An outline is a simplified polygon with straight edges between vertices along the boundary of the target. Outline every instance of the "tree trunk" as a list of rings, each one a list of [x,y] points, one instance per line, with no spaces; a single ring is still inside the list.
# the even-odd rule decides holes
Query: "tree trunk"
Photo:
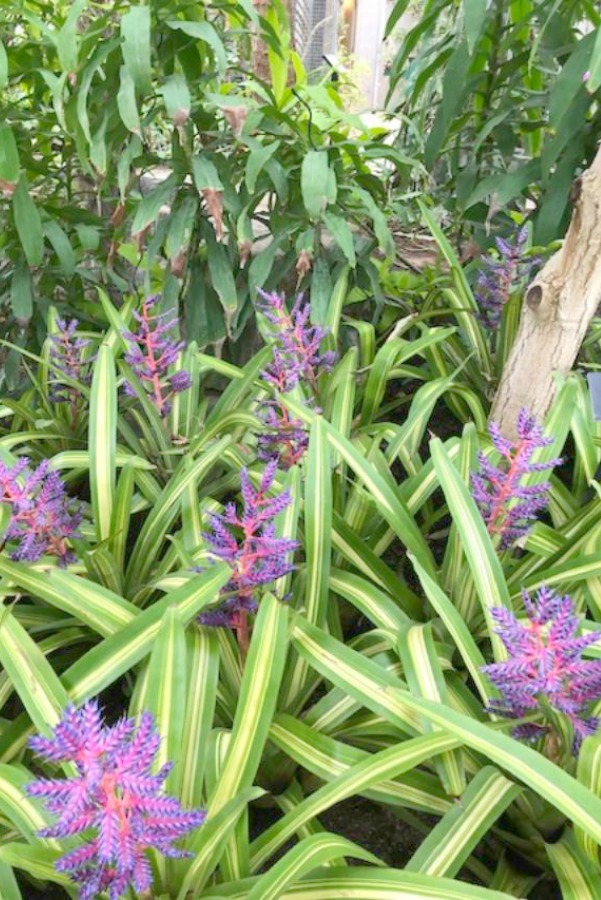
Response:
[[[572,186],[573,214],[564,243],[559,251],[552,256],[527,289],[518,331],[494,399],[491,418],[498,423],[504,436],[513,440],[518,412],[523,406],[539,418],[544,417],[552,402],[555,389],[554,373],[568,374],[576,358],[588,327],[601,301],[601,147],[591,166]]]

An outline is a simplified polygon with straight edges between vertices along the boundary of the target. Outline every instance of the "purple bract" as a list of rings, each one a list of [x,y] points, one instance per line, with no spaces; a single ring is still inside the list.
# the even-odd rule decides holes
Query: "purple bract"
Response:
[[[203,810],[185,812],[177,800],[161,793],[164,782],[172,766],[166,763],[155,775],[151,771],[160,742],[152,715],[143,712],[138,727],[133,719],[123,719],[111,727],[105,726],[96,701],[89,701],[79,710],[69,706],[50,738],[36,736],[30,740],[31,749],[51,763],[73,762],[78,775],[65,779],[39,779],[26,786],[29,795],[43,799],[49,812],[57,817],[56,823],[41,831],[40,836],[59,839],[83,833],[84,844],[66,853],[55,865],[58,871],[67,873],[81,887],[80,900],[94,900],[100,892],[107,890],[110,900],[117,900],[131,887],[138,892],[148,891],[152,884],[151,866],[146,851],[152,847],[168,857],[183,857],[187,854],[173,846],[174,842],[202,824],[205,818]]]
[[[74,402],[81,394],[74,385],[63,382],[60,378],[60,373],[84,385],[89,385],[91,381],[91,373],[90,368],[93,358],[84,356],[86,349],[91,341],[75,336],[79,323],[77,319],[66,320],[57,317],[56,322],[57,331],[49,336],[51,342],[49,358],[58,371],[51,372],[49,382],[49,397],[54,402]]]
[[[547,496],[551,485],[547,482],[529,485],[522,484],[522,478],[530,473],[545,471],[563,463],[559,457],[546,462],[535,463],[531,461],[535,451],[552,443],[552,438],[545,437],[542,428],[526,409],[521,409],[517,423],[518,442],[514,445],[502,436],[497,423],[490,423],[489,430],[495,448],[501,456],[500,465],[495,465],[481,451],[478,455],[480,472],[473,474],[471,480],[473,495],[479,507],[490,534],[499,536],[501,549],[505,549],[527,532],[538,512],[547,505]]]
[[[45,460],[33,471],[29,470],[29,459],[24,457],[11,466],[0,461],[0,502],[9,506],[11,517],[4,537],[5,541],[17,544],[10,556],[16,560],[34,562],[45,554],[56,556],[63,567],[75,559],[67,547],[67,539],[79,537],[77,529],[81,521],[81,510],[70,510],[72,502],[65,492],[65,487],[57,472],[49,471],[49,463]]]
[[[290,493],[285,491],[274,497],[267,497],[277,471],[277,460],[272,460],[267,464],[257,490],[253,487],[246,469],[241,470],[242,513],[238,512],[234,503],[227,505],[223,514],[210,514],[211,531],[204,534],[213,556],[228,563],[232,569],[232,577],[224,589],[224,593],[231,594],[217,609],[202,613],[199,618],[200,624],[232,627],[239,629],[245,625],[247,612],[256,610],[256,595],[259,588],[276,580],[292,571],[294,565],[286,558],[298,548],[298,541],[276,537],[274,520],[290,504]]]
[[[263,379],[280,394],[289,393],[302,382],[315,394],[319,373],[330,369],[336,359],[333,352],[320,353],[320,344],[327,332],[310,322],[310,304],[299,296],[289,313],[287,309],[284,297],[259,291],[262,301],[260,309],[272,327],[273,353],[272,361],[261,374]],[[259,415],[265,427],[265,432],[258,437],[259,458],[263,460],[277,459],[282,468],[289,468],[301,460],[308,446],[308,438],[304,424],[298,419],[291,417],[287,409],[276,399],[267,401]]]
[[[139,313],[134,311],[133,315],[138,323],[137,332],[127,331],[123,333],[129,344],[129,349],[124,358],[143,385],[149,397],[161,416],[167,415],[171,408],[171,401],[174,394],[184,391],[191,386],[191,376],[183,369],[169,375],[168,369],[175,364],[181,351],[185,345],[182,341],[174,341],[166,335],[177,326],[178,318],[169,318],[169,314],[153,312],[160,299],[157,295],[145,298]],[[136,396],[132,386],[126,383],[124,387],[128,394]]]
[[[495,608],[490,612],[497,625],[496,632],[501,638],[509,654],[508,660],[485,666],[483,670],[501,693],[501,700],[491,702],[490,711],[512,718],[521,718],[540,708],[540,699],[544,697],[552,709],[566,716],[574,729],[574,749],[577,750],[583,738],[595,732],[599,720],[586,714],[588,706],[601,697],[601,660],[582,660],[582,651],[601,638],[600,632],[577,636],[579,622],[570,596],[563,597],[546,587],[541,587],[533,601],[525,591],[522,595],[527,617],[525,622],[518,621],[513,613],[504,608]],[[529,723],[514,728],[514,736],[535,741],[549,732],[549,726]]]
[[[524,247],[527,239],[527,228],[525,227],[518,231],[513,242],[500,238],[495,239],[499,257],[489,255],[482,258],[482,269],[476,282],[475,295],[480,311],[480,316],[483,323],[490,328],[497,328],[500,322],[503,308],[512,295],[531,275],[533,268],[538,265],[539,260],[533,257],[523,258]]]

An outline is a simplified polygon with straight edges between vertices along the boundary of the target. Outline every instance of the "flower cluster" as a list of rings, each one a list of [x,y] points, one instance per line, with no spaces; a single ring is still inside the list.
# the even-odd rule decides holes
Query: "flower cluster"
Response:
[[[537,258],[523,258],[524,247],[527,239],[527,227],[518,230],[513,243],[498,237],[495,241],[499,257],[490,255],[482,259],[483,268],[478,277],[475,293],[483,323],[491,328],[497,328],[500,322],[503,308],[515,291],[530,277],[532,270],[539,263]]]
[[[289,573],[294,567],[287,557],[298,547],[298,541],[276,537],[274,519],[290,504],[290,495],[287,490],[273,497],[266,496],[273,483],[277,467],[277,460],[273,460],[267,464],[257,490],[253,486],[247,471],[243,468],[241,475],[242,512],[238,512],[234,503],[228,504],[223,514],[210,514],[211,531],[204,534],[213,556],[229,564],[232,569],[232,577],[223,590],[228,596],[221,605],[214,610],[202,613],[198,619],[204,625],[234,627],[244,638],[247,614],[256,610],[256,595],[257,589]]]
[[[571,598],[559,595],[544,586],[538,591],[535,601],[524,591],[523,598],[527,619],[524,623],[517,620],[513,613],[504,608],[496,608],[491,611],[497,625],[496,632],[501,638],[509,654],[509,659],[482,668],[501,693],[501,700],[491,702],[490,711],[512,718],[527,716],[540,707],[540,702],[543,697],[551,708],[567,717],[574,731],[574,750],[577,750],[583,738],[594,733],[598,725],[598,720],[587,715],[587,706],[601,697],[601,660],[583,660],[581,656],[584,649],[601,638],[598,632],[577,637],[579,623]],[[514,736],[533,741],[549,733],[549,726],[535,723],[526,723],[514,728]]]
[[[284,297],[274,293],[259,292],[262,300],[260,310],[272,326],[273,352],[272,361],[262,373],[262,378],[280,394],[291,392],[300,382],[307,383],[315,392],[319,371],[331,368],[336,355],[330,351],[320,354],[320,345],[326,333],[321,327],[310,324],[310,305],[300,295],[289,313],[286,307]],[[265,409],[261,415],[266,431],[258,437],[259,458],[263,460],[278,459],[283,468],[289,468],[300,460],[306,451],[308,444],[308,437],[303,423],[298,419],[291,417],[287,409],[280,404],[277,398],[265,402]]]
[[[179,354],[184,346],[184,342],[173,341],[167,334],[177,326],[177,318],[169,318],[169,314],[155,312],[155,308],[159,301],[159,297],[155,295],[145,299],[139,312],[133,313],[139,327],[136,332],[128,331],[123,333],[130,346],[124,358],[144,386],[149,397],[161,416],[166,416],[171,408],[171,400],[174,394],[184,391],[191,386],[191,378],[187,371],[181,370],[169,375],[168,370],[177,360]],[[125,389],[130,395],[136,396],[132,386],[126,383]]]
[[[38,779],[26,787],[32,797],[43,798],[48,811],[57,817],[57,822],[39,832],[42,837],[63,838],[84,833],[84,844],[68,852],[57,861],[57,869],[68,874],[81,887],[80,900],[94,900],[100,892],[107,890],[110,900],[118,900],[131,886],[140,893],[149,890],[152,883],[151,865],[145,851],[152,847],[168,857],[183,857],[187,854],[173,846],[174,842],[203,823],[206,814],[200,810],[185,812],[175,798],[160,793],[172,764],[165,764],[156,775],[151,770],[161,740],[149,713],[142,714],[138,728],[133,719],[123,719],[111,727],[106,726],[96,703],[92,700],[78,710],[69,706],[50,738],[36,736],[30,740],[31,749],[51,763],[73,762],[77,770],[75,777],[66,779]]]
[[[501,549],[505,549],[521,536],[526,534],[537,513],[546,506],[550,484],[546,482],[529,485],[522,484],[523,477],[531,473],[547,471],[563,462],[559,457],[546,462],[534,463],[531,459],[535,451],[552,443],[552,439],[544,436],[543,429],[531,415],[523,408],[518,415],[517,426],[518,441],[515,446],[502,436],[497,423],[490,423],[489,430],[494,446],[501,457],[500,465],[494,465],[481,451],[478,455],[481,471],[472,475],[472,490],[490,534],[499,536]]]
[[[77,530],[81,520],[81,510],[70,511],[71,502],[65,492],[65,487],[57,472],[48,471],[49,463],[44,460],[33,472],[29,468],[29,458],[23,457],[10,467],[0,460],[0,502],[8,505],[11,516],[9,524],[4,536],[4,541],[17,544],[11,555],[14,560],[34,562],[44,554],[56,556],[63,567],[75,559],[67,547],[67,539],[79,537]]]
[[[56,322],[57,331],[49,336],[51,341],[50,352],[50,360],[56,369],[50,374],[49,397],[54,402],[74,402],[79,396],[79,391],[74,385],[61,380],[60,373],[77,382],[84,385],[89,385],[91,381],[91,365],[93,358],[86,355],[86,348],[91,344],[89,340],[75,336],[79,323],[77,319],[65,320],[57,317]]]

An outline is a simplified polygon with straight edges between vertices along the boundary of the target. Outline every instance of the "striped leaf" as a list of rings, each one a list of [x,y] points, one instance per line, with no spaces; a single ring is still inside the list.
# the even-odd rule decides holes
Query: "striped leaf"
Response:
[[[69,698],[65,689],[41,650],[9,609],[5,608],[0,614],[0,663],[10,679],[36,729],[44,734],[49,734],[61,717],[62,712],[69,702]]]
[[[428,875],[454,877],[459,871],[478,844],[486,835],[494,823],[519,794],[522,789],[494,768],[486,766],[477,773],[462,796],[460,804],[454,806],[431,831],[405,866],[405,871],[418,871]]]
[[[56,569],[37,571],[27,565],[10,560],[0,555],[0,574],[12,584],[34,596],[43,599],[46,603],[71,615],[102,636],[107,637],[117,632],[136,617],[138,610],[126,600],[106,588],[73,574]]]
[[[206,606],[215,601],[217,594],[229,579],[230,569],[224,564],[215,564],[207,571],[193,578],[183,586],[169,593],[146,610],[138,614],[134,620],[90,650],[69,668],[61,677],[73,703],[79,704],[97,694],[142,660],[151,650],[159,632],[162,618],[167,608],[172,605],[178,609],[183,622],[187,624]]]
[[[336,867],[318,871],[311,877],[304,878],[300,883],[280,895],[280,900],[374,900],[442,900],[512,900],[510,894],[489,890],[481,886],[444,878],[440,879],[418,873],[411,873],[396,869],[352,867]],[[215,887],[203,895],[203,900],[221,897],[231,900],[245,900],[257,879],[246,879],[237,883]]]
[[[358,763],[369,758],[368,752],[328,736],[307,725],[302,721],[285,714],[277,714],[270,730],[270,740],[298,764],[325,781],[331,781]],[[363,790],[362,795],[380,803],[401,807],[443,814],[451,808],[451,802],[445,797],[435,776],[419,771],[406,774],[397,779],[382,781],[376,786]]]
[[[437,654],[432,633],[432,622],[425,625],[404,625],[400,630],[398,644],[405,677],[410,690],[416,698],[425,697],[442,704],[448,702],[447,688]],[[465,775],[461,753],[455,750],[442,754],[435,764],[443,785],[448,794],[457,796],[463,792],[466,784]],[[423,729],[426,734],[433,730],[429,722],[425,722]]]
[[[601,738],[593,735],[584,740],[578,754],[577,773],[578,780],[593,792],[597,797],[601,797]],[[599,851],[598,846],[586,832],[576,826],[574,830],[577,842],[588,859],[597,867],[599,866]]]
[[[111,533],[111,520],[115,489],[117,414],[117,391],[114,358],[111,348],[103,344],[99,348],[93,369],[93,377],[91,390],[89,420],[89,444],[90,464],[89,471],[92,506],[96,528],[96,537],[98,542],[108,539]]]
[[[188,681],[185,688],[186,706],[186,715],[183,732],[181,785],[180,796],[184,808],[193,808],[201,806],[205,762],[209,735],[213,726],[219,673],[219,648],[214,630],[207,628],[189,629],[186,635],[188,667]]]
[[[424,698],[417,699],[411,696],[393,676],[387,674],[384,680],[382,671],[372,662],[296,617],[294,621],[292,640],[296,647],[322,675],[360,700],[370,709],[383,715],[403,729],[407,728],[408,721],[415,721],[415,715],[426,717],[431,723],[444,729],[449,737],[453,736],[461,743],[481,754],[491,762],[506,770],[541,796],[597,842],[601,844],[601,799],[541,754],[499,731],[468,716]],[[381,691],[382,684],[390,684],[391,678],[400,686],[395,690]]]
[[[502,568],[481,515],[474,500],[455,467],[448,457],[444,446],[440,440],[435,437],[430,445],[433,463],[448,504],[451,515],[461,537],[463,548],[486,620],[495,658],[500,659],[504,658],[503,644],[495,633],[495,627],[490,614],[491,608],[501,606],[510,607],[509,595]]]
[[[562,894],[562,900],[597,900],[601,895],[601,872],[598,865],[593,864],[588,856],[583,853],[572,832],[568,830],[562,836],[560,840],[552,844],[547,844],[546,848],[548,856],[560,886]]]
[[[246,787],[250,787],[257,771],[275,707],[287,653],[288,610],[273,595],[267,594],[261,600],[241,683],[239,699],[232,730],[232,738],[222,776],[209,803],[209,812],[212,816],[239,791]]]
[[[428,600],[446,627],[456,647],[480,694],[484,705],[488,703],[490,696],[489,683],[480,668],[485,665],[486,661],[465,622],[452,603],[439,586],[417,562],[411,558],[413,565],[423,587]]]
[[[35,878],[44,883],[48,882],[61,885],[68,891],[68,896],[75,897],[72,887],[73,883],[69,877],[56,871],[56,862],[63,852],[51,849],[40,842],[32,844],[26,844],[18,842],[10,842],[0,846],[0,861],[23,871],[27,876]]]
[[[181,500],[190,484],[196,483],[200,484],[220,459],[232,440],[230,436],[225,436],[218,441],[189,467],[183,460],[181,466],[164,489],[146,519],[137,539],[127,567],[126,586],[128,595],[132,594],[139,586],[143,585],[157,559],[169,529],[180,513],[181,509]]]
[[[247,788],[242,790],[233,798],[226,803],[216,812],[210,815],[200,830],[201,839],[199,843],[201,848],[189,864],[186,875],[177,896],[177,900],[186,900],[191,896],[199,896],[195,893],[191,894],[195,884],[204,883],[217,865],[224,851],[227,841],[240,817],[246,809],[249,802],[261,796],[265,793],[261,788]],[[205,896],[204,890],[201,896]]]
[[[327,833],[323,833],[307,837],[302,840],[281,859],[276,862],[269,870],[257,880],[248,894],[248,900],[277,900],[287,888],[315,869],[333,859],[348,856],[378,865],[384,865],[379,859],[358,845],[342,837]]]

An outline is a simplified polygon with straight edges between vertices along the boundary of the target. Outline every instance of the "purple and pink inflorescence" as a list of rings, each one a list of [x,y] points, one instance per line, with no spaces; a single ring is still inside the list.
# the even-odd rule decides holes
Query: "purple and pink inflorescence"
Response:
[[[562,463],[560,457],[539,463],[531,461],[535,451],[551,444],[553,439],[545,436],[542,428],[524,408],[519,414],[516,427],[518,439],[515,444],[503,437],[497,424],[491,422],[489,429],[494,447],[501,457],[500,465],[495,465],[482,451],[478,455],[481,471],[473,474],[471,480],[473,496],[479,507],[490,534],[498,536],[501,549],[506,549],[516,540],[527,533],[538,513],[546,507],[550,485],[547,481],[524,485],[523,479],[530,474],[547,471]]]
[[[87,339],[82,338],[76,335],[79,324],[78,319],[72,319],[68,321],[58,317],[56,321],[56,332],[49,335],[50,341],[50,349],[49,358],[54,368],[49,377],[49,397],[54,402],[75,402],[80,396],[80,392],[75,382],[81,385],[89,385],[92,379],[91,368],[93,357],[86,352],[91,342]],[[66,377],[69,381],[62,380],[61,375]]]
[[[138,726],[133,719],[124,718],[112,727],[105,726],[96,701],[89,701],[79,709],[68,707],[51,737],[35,736],[30,741],[31,748],[49,763],[74,763],[77,774],[70,778],[39,779],[26,785],[30,796],[43,799],[47,809],[58,820],[40,832],[40,836],[60,839],[82,834],[84,843],[62,856],[56,863],[57,870],[68,874],[80,888],[80,900],[92,900],[105,890],[111,900],[118,900],[130,887],[139,892],[148,891],[152,885],[152,872],[147,850],[153,849],[166,856],[180,858],[188,854],[174,846],[174,842],[202,824],[205,818],[203,810],[184,811],[176,799],[162,793],[163,784],[171,768],[170,762],[153,775],[152,768],[161,741],[150,713],[143,713]]]
[[[592,632],[578,637],[579,621],[570,596],[561,596],[547,587],[541,587],[533,601],[524,590],[523,600],[527,618],[521,622],[506,608],[495,608],[490,612],[497,626],[495,630],[505,645],[509,659],[482,667],[484,671],[501,694],[501,698],[491,702],[489,711],[515,719],[531,715],[533,711],[541,710],[541,699],[545,700],[554,711],[562,714],[568,719],[574,734],[573,750],[577,751],[583,739],[597,730],[598,718],[588,715],[590,705],[601,698],[601,660],[584,660],[581,655],[584,649],[601,639],[601,633]],[[548,724],[524,723],[514,728],[514,736],[533,741],[545,736],[551,730]]]
[[[10,466],[0,460],[0,503],[6,504],[10,512],[10,520],[4,536],[5,542],[16,545],[10,554],[12,558],[19,561],[34,562],[45,554],[57,557],[62,566],[74,561],[74,554],[68,549],[67,540],[79,537],[78,530],[81,520],[81,511],[79,507],[73,508],[73,501],[66,495],[65,486],[57,472],[49,470],[49,463],[44,459],[34,471],[29,468],[29,458],[23,457]]]
[[[475,287],[475,295],[480,311],[480,317],[483,324],[492,329],[498,328],[501,318],[503,309],[513,293],[521,287],[527,279],[531,277],[532,271],[540,262],[537,258],[523,256],[527,239],[527,228],[523,227],[517,233],[513,242],[500,238],[495,239],[499,256],[488,255],[482,259],[482,268]]]
[[[166,416],[171,410],[173,395],[187,390],[191,384],[190,374],[184,370],[179,370],[169,375],[169,370],[178,360],[179,355],[185,346],[185,342],[172,339],[169,335],[177,326],[178,320],[167,313],[155,312],[160,299],[158,295],[153,295],[143,301],[140,311],[132,313],[138,324],[137,331],[125,331],[123,335],[130,345],[124,357],[143,386],[149,398],[161,416]],[[124,387],[125,391],[132,396],[136,396],[133,386],[126,381]]]
[[[256,610],[258,589],[277,580],[293,570],[293,564],[289,556],[298,548],[298,541],[276,536],[275,518],[287,508],[291,499],[288,491],[268,497],[277,469],[277,459],[268,462],[257,489],[253,487],[248,473],[244,468],[241,473],[242,509],[240,513],[234,503],[227,504],[223,514],[210,514],[211,530],[203,534],[212,556],[229,564],[232,569],[231,579],[222,591],[228,597],[218,608],[200,614],[199,621],[204,625],[232,627],[244,632],[247,614]]]
[[[264,461],[277,459],[282,468],[287,469],[296,464],[303,458],[308,446],[308,436],[303,422],[291,415],[284,405],[280,403],[277,395],[289,393],[302,383],[315,393],[320,372],[331,369],[336,357],[332,351],[320,352],[320,345],[327,332],[319,326],[310,323],[310,304],[299,295],[290,312],[286,309],[285,298],[275,293],[260,292],[261,301],[260,310],[272,327],[270,336],[273,342],[273,359],[260,375],[276,392],[276,397],[265,401],[260,417],[266,429],[258,436],[258,457]]]

